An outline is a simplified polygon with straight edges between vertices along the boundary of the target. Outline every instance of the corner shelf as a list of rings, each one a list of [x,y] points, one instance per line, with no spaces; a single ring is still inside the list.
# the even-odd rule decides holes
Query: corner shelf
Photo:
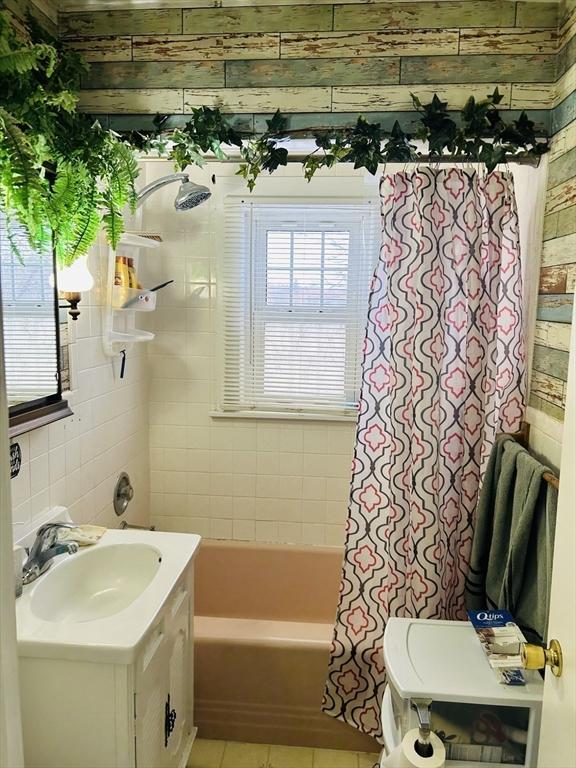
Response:
[[[106,301],[103,307],[103,345],[105,354],[110,357],[116,357],[123,350],[135,343],[147,342],[154,339],[154,334],[136,327],[136,318],[143,311],[154,311],[156,303],[156,294],[146,290],[115,286],[114,284],[116,257],[119,253],[133,258],[136,270],[141,249],[155,249],[163,242],[158,234],[126,232],[122,234],[117,251],[109,247],[106,292]],[[121,306],[132,299],[136,299],[137,306]]]

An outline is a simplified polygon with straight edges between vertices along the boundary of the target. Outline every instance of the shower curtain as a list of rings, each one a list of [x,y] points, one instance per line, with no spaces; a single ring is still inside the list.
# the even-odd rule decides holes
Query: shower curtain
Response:
[[[428,168],[386,175],[381,179],[382,247],[371,287],[341,590],[323,706],[324,711],[381,740],[380,710],[385,680],[382,646],[385,623],[392,616],[444,619],[465,619],[464,583],[470,551],[479,484],[496,433],[517,431],[524,414],[524,351],[521,312],[522,295],[518,224],[511,174],[496,172],[485,174],[464,168],[438,169]]]

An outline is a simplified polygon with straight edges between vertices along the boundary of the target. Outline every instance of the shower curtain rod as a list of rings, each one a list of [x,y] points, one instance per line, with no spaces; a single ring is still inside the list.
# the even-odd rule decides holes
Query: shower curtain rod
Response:
[[[391,164],[397,164],[401,165],[426,163],[433,164],[482,164],[482,161],[476,161],[464,156],[452,156],[438,157],[427,155],[423,155],[414,160],[400,161],[391,161]],[[539,166],[540,161],[540,157],[525,157],[510,155],[506,155],[503,164],[514,164],[531,166],[535,168]],[[210,161],[215,161],[225,163],[235,163],[242,162],[242,157],[229,155],[224,159],[220,160],[212,155],[206,155],[205,158]],[[288,156],[287,163],[300,163],[311,154],[309,153],[293,153]]]
[[[521,424],[519,432],[515,433],[506,433],[511,437],[528,451],[530,452],[529,438],[530,436],[530,423],[524,421]],[[551,472],[547,471],[543,473],[542,477],[548,484],[553,486],[557,491],[559,488],[559,477]]]

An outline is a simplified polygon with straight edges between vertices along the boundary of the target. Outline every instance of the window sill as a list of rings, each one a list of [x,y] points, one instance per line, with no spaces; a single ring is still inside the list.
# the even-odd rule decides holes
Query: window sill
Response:
[[[73,414],[66,400],[60,400],[54,403],[36,408],[26,412],[16,415],[11,415],[9,421],[9,437],[12,438],[39,428],[58,420],[65,418]]]
[[[354,423],[358,420],[356,415],[334,414],[304,413],[261,411],[253,410],[255,411],[211,411],[209,414],[211,418],[218,419],[249,419],[253,420],[292,421],[319,421],[323,422],[327,421],[347,423]]]

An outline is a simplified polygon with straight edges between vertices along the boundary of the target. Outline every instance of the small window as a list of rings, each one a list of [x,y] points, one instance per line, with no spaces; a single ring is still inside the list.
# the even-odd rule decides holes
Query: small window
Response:
[[[222,263],[223,375],[222,410],[243,411],[352,415],[356,413],[359,394],[361,349],[364,335],[370,278],[379,250],[378,208],[368,204],[346,205],[241,203],[229,206],[227,213],[226,239]]]
[[[62,384],[60,374],[61,346],[58,307],[55,286],[55,269],[53,253],[40,253],[31,248],[24,227],[12,225],[9,237],[4,215],[0,212],[0,277],[4,346],[4,365],[7,397],[10,414],[10,434],[15,435],[70,414],[67,404],[62,398]]]

